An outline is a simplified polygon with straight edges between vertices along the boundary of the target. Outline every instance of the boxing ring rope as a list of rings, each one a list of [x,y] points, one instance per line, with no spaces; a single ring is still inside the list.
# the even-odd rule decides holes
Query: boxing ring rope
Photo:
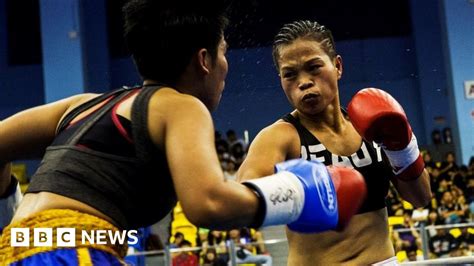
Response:
[[[402,265],[450,265],[454,264],[459,265],[474,265],[474,256],[461,256],[463,257],[442,258],[419,261],[406,262],[402,263],[400,264]]]
[[[421,250],[422,250],[425,261],[428,260],[429,252],[429,248],[428,241],[429,237],[427,233],[428,230],[433,229],[438,229],[445,228],[443,229],[457,228],[470,227],[474,227],[474,223],[470,222],[472,223],[453,224],[443,225],[432,225],[426,226],[423,222],[422,224],[421,222],[419,227],[415,227],[414,229],[420,232],[421,239],[422,241],[422,245]],[[394,229],[394,231],[401,232],[406,232],[412,230],[411,228],[405,228],[403,229]]]
[[[400,265],[474,265],[474,256],[463,256],[461,257],[441,258],[407,262],[400,263]],[[165,250],[161,250],[138,252],[133,253],[127,256],[163,256],[166,258],[164,264],[165,266],[171,265],[171,254],[174,253],[184,251],[200,251],[203,247],[191,247],[187,248],[166,248]],[[260,242],[256,242],[248,243],[246,244],[255,245],[262,243],[268,245],[277,244],[287,242],[287,239],[271,239]],[[474,223],[467,224],[444,225],[436,226],[429,226],[425,228],[449,228],[470,227],[474,226]],[[232,266],[237,265],[235,259],[235,254],[233,257],[234,252],[230,252],[230,261]],[[235,250],[235,246],[231,241],[229,248],[231,250]],[[216,248],[220,246],[217,245],[215,246],[209,246],[209,248],[214,247]]]
[[[451,228],[457,228],[470,227],[474,227],[474,223],[461,223],[459,224],[438,225],[433,225],[425,226],[424,229],[432,229]],[[412,230],[409,228],[404,228],[402,229],[394,229],[394,231],[401,232],[408,232]],[[420,231],[421,229],[421,227],[413,227],[417,230]]]
[[[184,251],[188,251],[193,252],[202,250],[202,247],[177,248],[171,248],[170,249],[168,245],[164,250],[143,251],[135,252],[127,255],[127,257],[142,256],[164,256],[164,261],[163,266],[172,266],[172,258],[171,254]],[[232,241],[228,243],[229,253],[229,259],[230,265],[235,266],[237,265],[236,258],[236,246]],[[285,239],[271,239],[269,240],[254,242],[247,243],[247,245],[253,245],[264,244],[268,245],[281,243],[285,243],[288,241]],[[206,248],[219,248],[219,245],[211,245]]]

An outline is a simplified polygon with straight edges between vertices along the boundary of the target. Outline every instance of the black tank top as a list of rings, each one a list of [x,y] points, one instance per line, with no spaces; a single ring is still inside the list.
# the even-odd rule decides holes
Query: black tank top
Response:
[[[75,199],[91,206],[113,219],[116,225],[123,229],[129,229],[147,226],[161,220],[176,204],[177,199],[165,155],[163,151],[157,149],[149,137],[147,124],[149,99],[160,86],[139,88],[123,88],[100,96],[74,109],[61,121],[56,138],[48,148],[38,169],[34,175],[26,193],[31,193],[47,191]],[[131,121],[117,116],[114,111],[118,103],[130,96],[138,90],[138,94],[133,104]],[[106,100],[106,104],[90,115],[71,125],[70,123],[78,114]]]
[[[120,102],[119,102],[107,111],[102,117],[98,119],[94,126],[84,133],[75,145],[81,148],[93,150],[121,156],[126,156],[131,157],[135,155],[135,148],[133,142],[133,135],[131,121],[117,114],[116,110]],[[58,129],[57,134],[51,146],[65,145],[72,136],[88,119],[93,113],[73,123],[66,124],[62,123]],[[65,117],[68,121],[75,118],[80,113],[74,110]],[[140,91],[139,87],[127,95],[122,101],[132,96]],[[84,105],[88,105],[86,102]]]
[[[287,122],[292,124],[297,130],[301,144],[301,158],[309,160],[314,160],[322,162],[326,165],[343,166],[356,169],[363,175],[367,185],[368,194],[358,213],[364,213],[380,209],[386,207],[385,198],[388,192],[390,178],[393,174],[387,158],[380,147],[375,143],[370,143],[363,141],[360,149],[350,156],[342,156],[334,154],[327,150],[325,146],[291,114],[287,114],[281,118]]]

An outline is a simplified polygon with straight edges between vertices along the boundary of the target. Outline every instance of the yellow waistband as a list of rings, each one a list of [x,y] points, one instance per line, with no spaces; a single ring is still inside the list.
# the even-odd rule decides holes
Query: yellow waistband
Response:
[[[0,239],[0,262],[4,262],[8,265],[9,264],[39,253],[55,250],[63,247],[57,247],[56,228],[76,228],[76,244],[74,248],[93,248],[107,252],[119,258],[125,257],[128,247],[126,243],[124,245],[116,243],[112,244],[106,238],[107,244],[100,244],[82,243],[82,230],[89,232],[93,230],[106,230],[115,232],[120,230],[110,223],[98,217],[72,210],[64,209],[53,209],[40,212],[5,227]],[[29,240],[30,242],[30,247],[11,247],[11,228],[53,228],[53,241],[52,246],[41,247],[33,246],[34,240],[34,235],[32,230],[30,230]]]

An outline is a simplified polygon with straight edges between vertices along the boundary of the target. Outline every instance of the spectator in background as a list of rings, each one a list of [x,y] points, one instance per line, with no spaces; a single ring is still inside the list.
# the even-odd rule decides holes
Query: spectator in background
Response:
[[[452,177],[456,172],[459,168],[457,164],[456,163],[455,156],[453,152],[447,152],[445,156],[445,160],[446,161],[442,162],[440,169],[440,175],[444,176],[442,177],[445,178],[452,178]]]
[[[466,191],[467,180],[468,174],[468,170],[466,166],[464,165],[462,165],[459,169],[452,177],[452,184],[454,185],[464,193],[464,191]]]
[[[473,221],[474,217],[474,175],[471,175],[467,177],[466,196],[466,204],[468,204],[470,213],[470,220]]]
[[[474,234],[470,233],[468,227],[462,227],[461,229],[460,227],[461,233],[461,234],[456,240],[458,241],[460,248],[467,249],[470,253],[474,252]]]
[[[437,231],[436,235],[430,238],[429,243],[430,250],[434,256],[435,255],[438,258],[442,258],[449,257],[450,252],[456,251],[458,244],[454,236],[447,232],[448,231],[444,228],[438,228]]]
[[[235,161],[236,160],[232,157],[230,157],[225,165],[225,167],[223,170],[225,179],[234,180],[234,182],[237,178],[237,169]]]
[[[435,163],[432,159],[431,153],[428,151],[424,151],[423,154],[423,159],[425,163],[425,169],[431,174],[434,168],[436,168],[436,164]]]
[[[256,244],[255,246],[256,250],[256,254],[268,254],[268,253],[264,244],[264,240],[262,232],[254,229],[245,228],[241,228],[240,231],[240,237],[243,238],[250,240],[247,242],[251,242]]]
[[[269,255],[269,252],[268,252],[264,243],[264,240],[263,233],[260,231],[255,230],[254,234],[251,237],[253,242],[257,243],[256,247],[257,249],[257,254],[265,254]]]
[[[435,198],[438,200],[438,196],[436,194],[437,193],[439,188],[439,184],[441,181],[439,168],[435,167],[437,168],[433,168],[430,174],[430,183],[432,192],[435,193]]]
[[[433,144],[438,145],[442,143],[442,141],[441,132],[439,130],[435,129],[436,130],[433,130],[431,135]]]
[[[224,263],[224,264],[218,262],[217,259],[217,254],[215,249],[214,248],[210,248],[208,249],[207,249],[206,253],[202,255],[203,266],[218,266],[223,265],[221,266],[225,266],[228,265]]]
[[[443,139],[445,144],[452,144],[453,142],[452,133],[450,128],[449,127],[445,127],[447,128],[444,128],[442,132],[443,132]]]
[[[198,228],[198,230],[196,240],[196,246],[202,246],[205,241],[206,243],[209,235],[210,230],[205,228]]]
[[[236,251],[236,256],[237,264],[241,264],[254,263],[270,266],[272,265],[272,257],[269,255],[258,255],[253,252],[254,248],[251,244],[252,240],[249,231],[245,227],[241,229],[233,229],[228,232],[228,241],[232,241],[235,245]]]
[[[446,179],[441,179],[437,185],[437,188],[435,192],[435,197],[438,204],[439,205],[445,192],[447,192],[451,191],[451,182]]]
[[[443,222],[440,218],[437,211],[435,210],[431,210],[428,215],[427,223],[428,227],[429,225],[436,226],[434,225],[439,225],[443,224]]]
[[[230,153],[231,151],[231,156],[233,159],[234,160],[236,169],[238,169],[244,160],[246,156],[246,153],[245,146],[240,143],[235,143],[235,144],[231,146]]]
[[[405,260],[401,262],[419,261],[421,261],[423,260],[423,256],[422,255],[418,255],[417,250],[413,249],[409,249],[411,250],[407,250],[406,253],[407,256]]]
[[[199,260],[197,256],[193,253],[189,251],[185,250],[181,250],[178,255],[174,256],[172,260],[172,265],[175,266],[198,266],[199,264]],[[190,242],[186,240],[182,240],[180,243],[179,248],[184,249],[186,249],[191,247],[191,243]]]
[[[462,223],[464,223],[469,222],[470,218],[470,212],[469,205],[467,204],[465,196],[462,194],[460,195],[459,195],[456,201],[460,206],[462,211],[462,215],[460,217]]]
[[[207,254],[209,249],[214,249],[216,253],[215,265],[226,265],[229,260],[229,256],[227,250],[224,233],[222,231],[212,230],[211,230],[208,235],[208,239],[202,243],[202,253],[200,254],[204,255]]]
[[[219,150],[228,151],[229,146],[227,141],[226,140],[222,138],[222,136],[220,132],[216,130],[215,133],[215,140],[216,150],[219,151]]]
[[[215,141],[216,149],[221,168],[223,171],[227,168],[227,164],[231,157],[232,157],[229,148],[229,144],[227,140],[223,139],[219,131],[215,131]]]
[[[438,214],[437,211],[433,210],[431,210],[428,215],[427,223],[429,236],[432,237],[436,235],[437,234],[437,230],[434,228],[432,227],[434,226],[443,224],[443,221],[440,219]]]
[[[459,203],[455,202],[451,191],[445,191],[440,202],[440,206],[438,208],[438,213],[440,217],[444,220],[445,224],[453,224],[461,222],[461,218],[465,215],[465,211]]]
[[[232,150],[233,146],[237,144],[240,144],[245,152],[246,148],[246,145],[243,139],[239,138],[234,130],[231,129],[226,132],[227,140],[229,146],[229,150]]]
[[[176,232],[174,236],[174,238],[173,240],[170,244],[170,248],[178,248],[180,246],[181,242],[183,242],[185,239],[184,234],[180,232]]]
[[[404,220],[403,224],[399,225],[394,225],[393,230],[394,228],[394,235],[395,245],[397,250],[403,250],[407,252],[411,250],[415,250],[421,249],[421,239],[419,234],[417,230],[414,226],[411,216],[412,214],[409,212],[405,212],[403,216]]]

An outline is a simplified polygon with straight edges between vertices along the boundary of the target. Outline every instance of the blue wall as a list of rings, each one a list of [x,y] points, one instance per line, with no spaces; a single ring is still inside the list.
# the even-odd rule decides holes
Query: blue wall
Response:
[[[0,0],[0,120],[12,114],[29,107],[41,104],[44,100],[43,89],[42,65],[18,66],[9,66],[8,63],[7,49],[6,8],[5,9],[6,0]]]
[[[430,136],[433,129],[440,129],[451,125],[451,119],[448,98],[448,88],[445,61],[442,56],[443,52],[442,44],[444,37],[442,36],[441,25],[440,8],[439,1],[425,0],[419,0],[415,1],[410,1],[412,22],[413,35],[417,57],[418,81],[421,98],[419,103],[422,109],[422,115],[425,125],[427,138],[431,143]]]
[[[442,0],[441,10],[444,41],[443,46],[445,54],[448,77],[448,85],[450,88],[450,107],[452,111],[451,115],[454,122],[454,136],[457,143],[456,148],[457,159],[466,165],[474,154],[474,100],[465,98],[464,81],[474,80],[474,3],[471,1],[460,1]]]
[[[403,105],[421,145],[429,144],[429,135],[433,129],[450,125],[446,77],[434,72],[439,71],[444,73],[442,54],[440,44],[426,45],[435,42],[443,37],[441,32],[437,5],[431,5],[429,11],[432,24],[419,19],[413,21],[416,37],[399,37],[337,42],[337,50],[343,56],[344,72],[340,84],[341,104],[346,105],[353,94],[360,89],[366,87],[378,87],[388,91]],[[291,109],[280,87],[279,80],[273,65],[270,47],[259,48],[231,50],[227,53],[230,69],[223,97],[220,105],[213,115],[217,130],[235,129],[239,134],[248,129],[252,139],[262,128],[272,123]],[[41,65],[21,66],[12,67],[7,65],[5,0],[0,0],[0,119],[26,108],[44,103],[43,69]],[[102,27],[83,36],[82,44],[85,48],[85,83],[93,87],[91,91],[103,91],[102,87],[114,88],[124,85],[135,85],[141,82],[130,58],[112,59],[104,54],[107,40],[104,36],[97,38],[106,28]],[[90,29],[95,24],[105,22],[96,15],[94,20],[83,20],[75,26]],[[86,2],[81,11],[86,13],[94,9],[93,1]],[[444,114],[448,119],[442,124],[437,124],[433,118]],[[415,4],[412,8],[412,15],[416,16],[425,11]],[[98,48],[94,46],[93,40],[100,41]],[[100,3],[100,10],[105,10]]]
[[[44,103],[43,80],[42,65],[15,66],[8,66],[6,16],[6,7],[5,9],[6,0],[0,0],[0,120],[24,109]],[[33,168],[37,166],[38,161],[25,161],[29,169],[30,169],[28,173],[31,174]]]
[[[411,38],[383,38],[381,39],[359,40],[340,42],[336,44],[338,53],[342,55],[344,72],[340,84],[341,103],[345,106],[353,95],[359,90],[366,87],[377,87],[386,90],[401,102],[421,143],[425,143],[425,128],[420,112],[416,62],[415,52]],[[256,48],[254,49],[231,50],[228,54],[229,72],[223,97],[219,107],[214,114],[216,128],[224,131],[230,128],[234,129],[238,132],[249,131],[251,139],[261,129],[276,120],[291,109],[281,88],[277,74],[272,61],[270,48]]]
[[[82,27],[80,15],[80,6],[77,0],[64,0],[60,1],[52,0],[42,0],[40,4],[41,30],[42,44],[45,101],[49,103],[73,95],[85,92],[85,72],[84,63],[87,58],[84,47],[84,37],[81,31]]]

